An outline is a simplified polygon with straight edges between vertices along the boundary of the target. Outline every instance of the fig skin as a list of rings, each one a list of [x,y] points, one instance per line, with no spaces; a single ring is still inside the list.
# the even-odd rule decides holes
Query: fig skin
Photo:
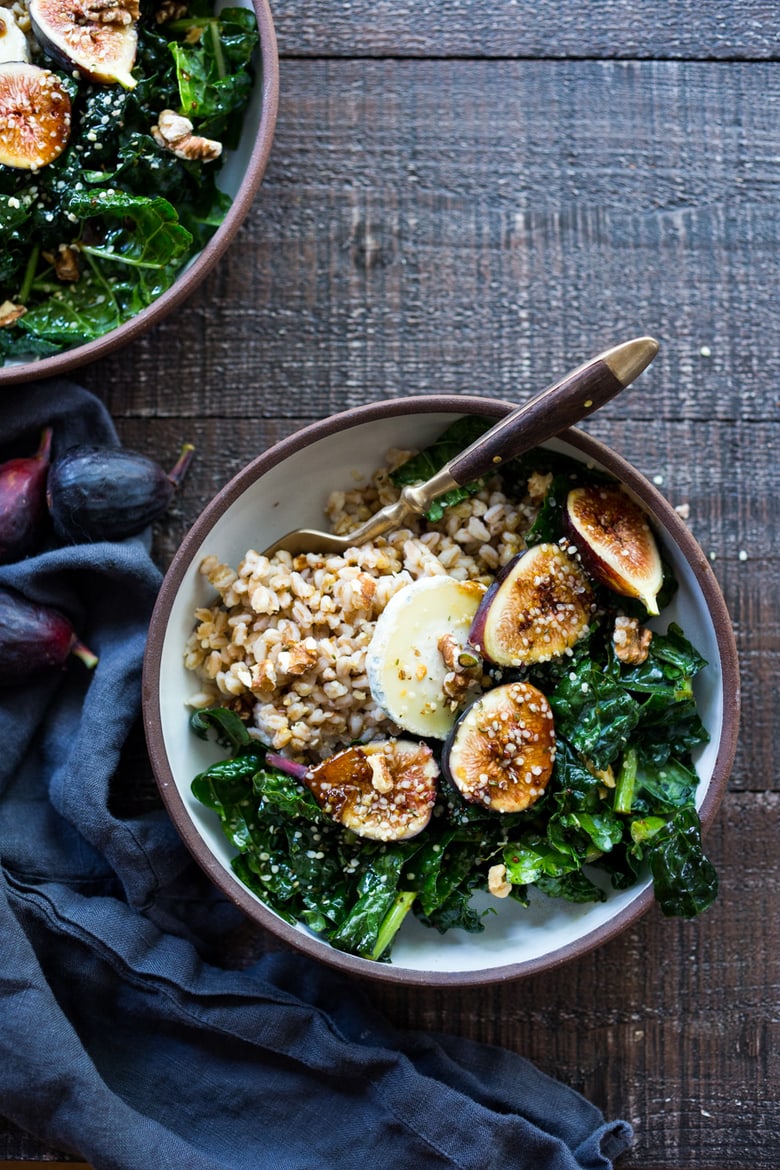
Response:
[[[138,534],[165,513],[190,464],[195,448],[190,444],[184,444],[180,458],[170,473],[166,474],[156,462],[144,455],[124,448],[83,445],[73,447],[52,463],[47,480],[47,502],[56,534],[64,541],[77,544],[108,540],[118,540]]]
[[[307,771],[302,779],[326,814],[359,836],[381,841],[405,840],[416,836],[428,825],[435,802],[439,769],[427,744],[404,739],[392,739],[361,746],[351,746]]]
[[[63,667],[71,655],[78,657],[91,670],[97,663],[97,658],[78,638],[70,621],[56,609],[30,601],[12,590],[0,588],[0,686],[10,686],[42,672]]]
[[[568,494],[565,510],[565,525],[568,538],[577,550],[583,566],[594,579],[620,595],[640,599],[651,616],[658,616],[657,596],[663,584],[663,568],[658,547],[646,516],[639,506],[618,486],[590,485],[573,489]]]
[[[46,482],[50,460],[52,429],[48,426],[42,433],[40,445],[36,455],[11,459],[0,466],[0,564],[17,561],[34,552],[43,540],[48,524],[48,515],[46,503]]]
[[[102,3],[96,0],[30,0],[29,13],[34,37],[50,58],[69,72],[75,69],[90,81],[106,84],[119,84],[126,88],[133,88],[136,82],[131,73],[136,59],[138,6],[137,0],[118,0]]]
[[[467,801],[483,805],[499,813],[513,813],[526,810],[542,796],[552,774],[555,757],[555,734],[552,710],[544,694],[530,683],[514,682],[501,685],[485,693],[460,716],[445,746],[442,758],[442,770]]]
[[[500,571],[486,593],[475,616],[468,641],[487,661],[503,666],[526,666],[544,662],[562,655],[586,633],[590,623],[593,601],[591,585],[579,564],[558,546],[550,543],[540,543],[521,552]]]
[[[23,62],[0,62],[0,163],[16,169],[37,170],[54,161],[63,151],[69,140],[71,125],[71,101],[62,83],[55,73],[36,65]]]

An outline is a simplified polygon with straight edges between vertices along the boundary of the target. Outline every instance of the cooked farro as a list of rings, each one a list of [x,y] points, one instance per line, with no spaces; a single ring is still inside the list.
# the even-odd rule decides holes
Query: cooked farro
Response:
[[[367,741],[399,730],[372,698],[365,669],[366,652],[378,617],[391,597],[415,578],[442,575],[489,584],[498,569],[518,553],[536,509],[531,497],[518,504],[507,499],[496,479],[475,496],[448,509],[441,521],[431,525],[420,519],[389,536],[338,555],[276,553],[271,559],[250,549],[235,570],[208,555],[199,568],[218,596],[213,605],[195,611],[197,624],[186,646],[185,665],[198,677],[198,690],[190,698],[190,706],[230,705],[246,716],[251,731],[265,744],[295,759],[323,759],[351,741]],[[332,531],[346,533],[399,495],[388,475],[409,453],[390,451],[387,464],[365,487],[332,493],[324,510]]]

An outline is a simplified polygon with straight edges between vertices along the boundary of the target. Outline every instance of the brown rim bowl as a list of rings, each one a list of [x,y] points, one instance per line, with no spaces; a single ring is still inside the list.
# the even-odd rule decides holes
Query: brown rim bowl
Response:
[[[168,290],[134,317],[99,338],[47,357],[0,366],[0,387],[60,375],[103,357],[130,343],[181,305],[203,280],[225,252],[248,213],[261,184],[271,150],[277,117],[279,89],[279,62],[274,25],[268,0],[244,0],[255,11],[260,41],[256,57],[257,74],[255,87],[245,116],[243,132],[237,149],[229,153],[220,172],[219,186],[232,196],[232,203],[222,223],[207,244],[182,271]]]
[[[235,566],[249,547],[261,550],[294,526],[322,527],[322,508],[329,490],[352,485],[382,463],[389,447],[420,447],[431,441],[457,416],[474,413],[497,419],[514,407],[508,402],[473,397],[426,396],[375,403],[330,417],[307,427],[259,455],[216,495],[185,537],[165,576],[150,626],[143,681],[144,724],[150,756],[162,798],[185,844],[214,883],[255,923],[291,946],[335,967],[360,976],[413,985],[470,985],[516,978],[553,968],[606,942],[630,925],[654,903],[649,877],[627,891],[609,891],[606,902],[581,906],[539,897],[526,909],[505,898],[480,935],[453,929],[443,936],[407,918],[395,944],[391,963],[377,963],[340,952],[305,929],[285,923],[234,876],[230,868],[231,851],[214,815],[190,795],[191,778],[222,754],[215,745],[201,741],[189,730],[186,698],[199,688],[183,665],[183,648],[194,623],[194,609],[213,600],[197,569],[202,557],[210,553]],[[679,582],[678,594],[661,619],[677,621],[709,662],[695,682],[699,708],[712,739],[697,757],[699,813],[705,830],[711,824],[727,784],[736,746],[739,706],[739,675],[733,631],[726,606],[708,560],[679,516],[652,484],[615,452],[579,431],[571,429],[548,444],[614,474],[647,510]]]

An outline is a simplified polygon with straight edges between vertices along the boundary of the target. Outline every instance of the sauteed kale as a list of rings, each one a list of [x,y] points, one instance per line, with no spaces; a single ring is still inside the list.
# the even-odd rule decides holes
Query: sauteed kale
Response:
[[[697,711],[692,681],[707,664],[676,624],[653,636],[642,663],[620,661],[611,636],[615,611],[645,613],[642,606],[597,585],[598,607],[588,632],[568,654],[534,666],[501,671],[503,681],[514,674],[541,690],[552,708],[557,746],[552,777],[542,796],[525,811],[501,814],[465,799],[442,777],[431,821],[417,837],[394,841],[368,840],[344,828],[324,813],[308,786],[275,765],[279,759],[251,737],[238,715],[221,707],[195,712],[191,726],[203,739],[213,733],[232,754],[194,778],[194,796],[216,812],[237,854],[232,863],[236,875],[285,920],[306,924],[339,949],[388,962],[396,933],[408,911],[440,932],[456,927],[473,932],[484,930],[487,911],[474,906],[472,894],[487,887],[490,867],[503,865],[510,897],[527,906],[531,887],[549,897],[584,903],[605,900],[604,886],[626,889],[649,867],[656,899],[665,915],[691,917],[703,911],[717,895],[717,875],[702,850],[700,821],[694,804],[697,781],[692,752],[710,739]],[[533,469],[552,474],[551,485],[528,542],[561,538],[561,499],[572,484],[595,479],[591,471],[561,456],[539,451],[506,467],[507,492]],[[469,439],[456,429],[421,457],[426,466],[402,470],[397,479],[429,473]],[[660,604],[666,605],[676,586],[667,566]],[[441,742],[430,742],[435,754],[441,753]]]
[[[40,64],[55,71],[73,103],[69,143],[57,159],[35,171],[0,165],[0,304],[11,309],[0,328],[0,359],[46,355],[98,338],[146,308],[171,285],[186,262],[202,249],[222,221],[231,203],[216,183],[223,156],[211,161],[180,157],[155,139],[152,129],[164,109],[187,115],[197,135],[221,144],[225,150],[236,146],[252,85],[251,56],[259,40],[253,11],[230,6],[215,16],[207,0],[193,0],[182,17],[159,24],[155,17],[162,4],[148,0],[141,5],[133,88],[90,82],[37,57]],[[71,275],[60,264],[64,248],[70,249]]]

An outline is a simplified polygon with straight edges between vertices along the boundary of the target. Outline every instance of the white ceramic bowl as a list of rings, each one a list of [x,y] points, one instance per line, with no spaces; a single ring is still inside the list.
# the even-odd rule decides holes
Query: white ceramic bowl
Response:
[[[51,377],[79,367],[98,359],[129,343],[181,305],[201,282],[225,252],[249,211],[260,186],[267,164],[274,136],[278,106],[279,80],[278,52],[272,16],[268,0],[231,0],[237,6],[255,9],[260,43],[255,56],[256,80],[243,121],[242,133],[237,148],[227,153],[217,181],[219,188],[231,197],[232,203],[222,223],[203,249],[183,269],[169,289],[137,315],[99,338],[81,345],[74,346],[52,356],[24,361],[13,360],[4,365],[0,357],[0,386]]]
[[[372,472],[390,447],[422,447],[458,416],[469,413],[499,418],[512,407],[506,402],[470,397],[416,397],[368,405],[311,425],[257,457],[218,494],[189,531],[165,578],[151,623],[144,675],[144,718],[149,750],[162,797],[187,846],[218,887],[253,919],[289,944],[336,967],[378,979],[416,984],[471,984],[516,977],[553,967],[613,937],[646,910],[654,900],[649,878],[626,891],[609,891],[604,903],[577,905],[537,896],[528,909],[507,898],[479,935],[453,929],[444,935],[422,926],[409,914],[395,942],[391,964],[373,962],[342,953],[304,929],[286,924],[235,878],[230,868],[231,849],[213,813],[198,803],[190,792],[191,779],[224,752],[196,737],[189,728],[185,698],[193,692],[193,676],[183,668],[183,648],[192,629],[194,608],[213,601],[197,568],[206,553],[235,566],[250,546],[260,550],[295,526],[323,527],[323,504],[329,492]],[[656,489],[624,460],[582,432],[570,431],[549,445],[601,467],[618,477],[650,513],[680,587],[662,619],[677,621],[709,663],[696,680],[697,702],[712,741],[697,755],[698,805],[704,829],[711,823],[728,780],[736,744],[739,701],[739,677],[731,622],[709,563],[685,525]]]

